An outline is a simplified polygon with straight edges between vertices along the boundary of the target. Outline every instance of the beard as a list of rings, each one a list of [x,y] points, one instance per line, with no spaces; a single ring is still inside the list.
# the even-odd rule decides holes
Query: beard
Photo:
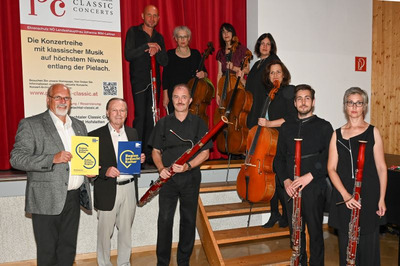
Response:
[[[308,114],[312,113],[313,109],[313,107],[309,107],[311,108],[298,109],[298,114],[299,112],[300,116],[304,116],[303,117],[308,115]],[[300,106],[303,107],[308,107],[306,106]]]
[[[56,106],[55,114],[59,116],[66,116],[68,114],[69,110],[68,108],[63,109],[65,108],[63,107],[69,107],[65,104],[60,104]]]

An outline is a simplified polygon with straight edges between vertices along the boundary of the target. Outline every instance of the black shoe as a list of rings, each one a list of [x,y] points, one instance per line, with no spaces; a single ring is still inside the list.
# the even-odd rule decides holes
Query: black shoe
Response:
[[[288,220],[283,218],[283,216],[281,216],[281,218],[279,220],[279,227],[282,228],[288,227]]]
[[[276,222],[278,222],[281,218],[280,214],[278,213],[271,213],[271,215],[269,221],[263,225],[261,226],[264,228],[270,228],[274,226]]]

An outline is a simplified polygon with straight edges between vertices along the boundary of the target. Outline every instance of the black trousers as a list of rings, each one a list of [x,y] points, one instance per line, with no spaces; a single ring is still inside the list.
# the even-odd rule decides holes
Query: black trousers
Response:
[[[152,158],[151,157],[151,153],[152,149],[147,145],[149,138],[154,127],[153,115],[152,108],[152,95],[151,86],[146,87],[149,84],[143,84],[139,86],[138,85],[134,85],[140,87],[140,89],[138,89],[139,93],[133,94],[134,100],[134,109],[135,107],[133,126],[137,131],[139,139],[142,141],[142,145],[143,151],[148,159]],[[145,91],[141,91],[145,89]]]
[[[322,222],[323,224],[323,211],[325,203],[325,197],[324,188],[323,190],[319,184],[309,183],[302,191],[301,208],[302,222],[301,245],[301,254],[300,261],[301,265],[307,265],[306,241],[305,234],[305,224],[307,226],[310,237],[310,258],[309,265],[313,265],[320,266],[324,265],[324,244]],[[285,190],[285,199],[288,215],[290,232],[292,233],[292,222],[293,200],[288,201],[289,197]]]
[[[360,235],[359,242],[357,246],[356,259],[356,265],[363,266],[380,266],[380,254],[379,225],[375,231],[369,234],[364,234]],[[347,249],[348,241],[348,231],[342,231],[338,230],[339,246],[339,257],[341,266],[346,266]]]
[[[180,215],[179,238],[177,257],[177,261],[178,265],[189,265],[190,255],[191,257],[195,239],[196,217],[198,202],[199,190],[201,179],[201,174],[197,172],[195,176],[187,175],[174,176],[160,189],[159,200],[158,232],[157,239],[157,265],[169,265],[171,254],[173,222],[178,199],[180,203]]]
[[[71,266],[74,261],[76,253],[77,236],[80,217],[79,188],[78,190],[68,191],[65,205],[60,215],[50,215],[32,214],[33,229],[37,248],[37,266],[48,266],[60,265]]]
[[[271,216],[274,213],[279,214],[279,208],[278,201],[280,201],[282,206],[282,217],[285,218],[287,217],[287,213],[285,201],[285,197],[284,195],[286,194],[284,189],[280,184],[280,182],[277,176],[275,176],[275,192],[273,196],[270,201],[271,212]]]

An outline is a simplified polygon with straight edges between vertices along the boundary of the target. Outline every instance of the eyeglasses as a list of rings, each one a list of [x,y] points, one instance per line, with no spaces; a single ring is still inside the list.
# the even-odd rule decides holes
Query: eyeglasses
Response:
[[[189,36],[185,35],[186,36],[177,36],[177,39],[188,39]]]
[[[55,97],[48,95],[48,97],[49,97],[55,100],[55,101],[59,101],[63,100],[67,102],[67,101],[71,101],[72,97],[68,97],[54,96]]]
[[[355,102],[351,101],[347,101],[346,103],[347,107],[351,107],[355,106],[357,107],[361,107],[363,106],[364,102],[359,101]]]

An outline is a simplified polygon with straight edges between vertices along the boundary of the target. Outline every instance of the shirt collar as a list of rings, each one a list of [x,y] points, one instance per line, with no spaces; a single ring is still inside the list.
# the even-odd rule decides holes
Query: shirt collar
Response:
[[[173,118],[181,123],[184,123],[186,121],[192,121],[192,115],[189,111],[188,113],[184,120],[182,122],[178,119],[176,118],[175,113],[174,111],[172,114],[172,116]]]
[[[123,134],[125,131],[124,124],[120,130],[120,132],[118,132],[112,127],[110,123],[108,123],[108,126],[110,133],[121,134]]]
[[[49,113],[52,120],[55,125],[58,125],[64,127],[71,127],[72,125],[72,121],[68,114],[66,116],[66,120],[65,125],[62,120],[54,114],[52,110],[49,109]]]
[[[316,116],[314,113],[312,116],[305,118],[301,119],[297,117],[299,116],[296,116],[296,120],[302,123],[305,123],[310,121],[314,119]]]

